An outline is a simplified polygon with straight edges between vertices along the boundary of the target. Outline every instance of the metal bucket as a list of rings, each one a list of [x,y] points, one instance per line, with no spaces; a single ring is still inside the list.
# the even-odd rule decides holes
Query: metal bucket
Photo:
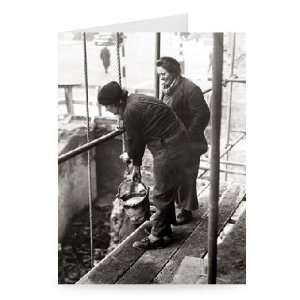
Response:
[[[149,188],[144,183],[140,182],[135,182],[131,180],[125,179],[127,180],[122,181],[119,187],[117,196],[122,200],[124,206],[125,212],[128,217],[133,225],[140,225],[150,217]]]

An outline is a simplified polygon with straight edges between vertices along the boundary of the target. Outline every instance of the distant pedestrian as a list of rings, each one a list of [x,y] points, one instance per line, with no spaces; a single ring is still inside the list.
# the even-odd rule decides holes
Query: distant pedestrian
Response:
[[[103,47],[100,53],[100,57],[103,63],[104,69],[105,69],[105,73],[108,73],[108,68],[110,65],[110,52],[109,50],[105,45],[104,49]]]

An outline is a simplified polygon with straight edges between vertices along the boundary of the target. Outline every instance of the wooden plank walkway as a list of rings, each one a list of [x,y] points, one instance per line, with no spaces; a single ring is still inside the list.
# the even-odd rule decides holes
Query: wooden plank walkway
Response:
[[[208,224],[207,209],[207,198],[202,197],[200,200],[200,208],[191,223],[173,227],[174,237],[174,241],[167,247],[163,249],[145,251],[133,248],[132,243],[147,235],[143,230],[149,225],[145,223],[127,238],[113,251],[103,260],[80,280],[78,284],[99,284],[104,283],[115,284],[139,284],[156,283],[163,284],[172,282],[175,273],[185,256],[203,257],[207,251],[207,228]],[[238,186],[234,185],[230,189],[226,190],[221,199],[219,211],[219,230],[223,228],[225,222],[229,219],[237,205],[238,197],[240,190]]]
[[[223,243],[219,245],[218,250],[218,276],[221,280],[221,283],[240,284],[246,284],[246,211],[244,211],[235,225],[232,230],[226,237]]]
[[[207,252],[208,244],[208,217],[206,213],[205,213],[200,222],[192,233],[187,239],[182,246],[177,252],[168,262],[164,268],[154,279],[154,283],[171,283],[177,269],[181,263],[185,256],[189,256],[203,258]],[[238,198],[239,190],[238,186],[233,186],[232,188],[226,191],[221,199],[219,206],[219,220],[218,225],[220,231],[226,222],[230,217],[233,211],[238,204]]]

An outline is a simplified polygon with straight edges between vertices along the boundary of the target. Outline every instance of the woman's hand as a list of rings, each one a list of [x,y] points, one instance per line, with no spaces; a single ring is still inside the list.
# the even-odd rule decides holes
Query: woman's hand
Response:
[[[121,154],[120,157],[120,158],[123,162],[128,164],[131,163],[131,159],[129,157],[127,152],[125,152]]]

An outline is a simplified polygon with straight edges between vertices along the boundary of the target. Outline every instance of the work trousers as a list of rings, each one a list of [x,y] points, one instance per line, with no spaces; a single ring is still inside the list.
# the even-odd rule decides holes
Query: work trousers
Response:
[[[161,237],[170,231],[171,224],[176,224],[175,205],[175,201],[177,197],[179,188],[182,182],[187,175],[186,173],[188,164],[189,142],[187,132],[182,126],[175,135],[167,138],[157,138],[148,143],[148,147],[153,156],[153,172],[154,178],[153,203],[156,208],[156,212],[151,219],[151,223],[152,227],[151,232],[154,236]]]
[[[189,163],[188,161],[187,167],[185,171],[186,176],[184,177],[181,185],[178,190],[178,195],[176,199],[176,203],[179,209],[183,209],[188,211],[192,211],[198,209],[199,205],[198,206],[197,187],[197,179],[199,167],[200,160],[200,156],[203,150],[198,147],[194,147],[190,146]]]

